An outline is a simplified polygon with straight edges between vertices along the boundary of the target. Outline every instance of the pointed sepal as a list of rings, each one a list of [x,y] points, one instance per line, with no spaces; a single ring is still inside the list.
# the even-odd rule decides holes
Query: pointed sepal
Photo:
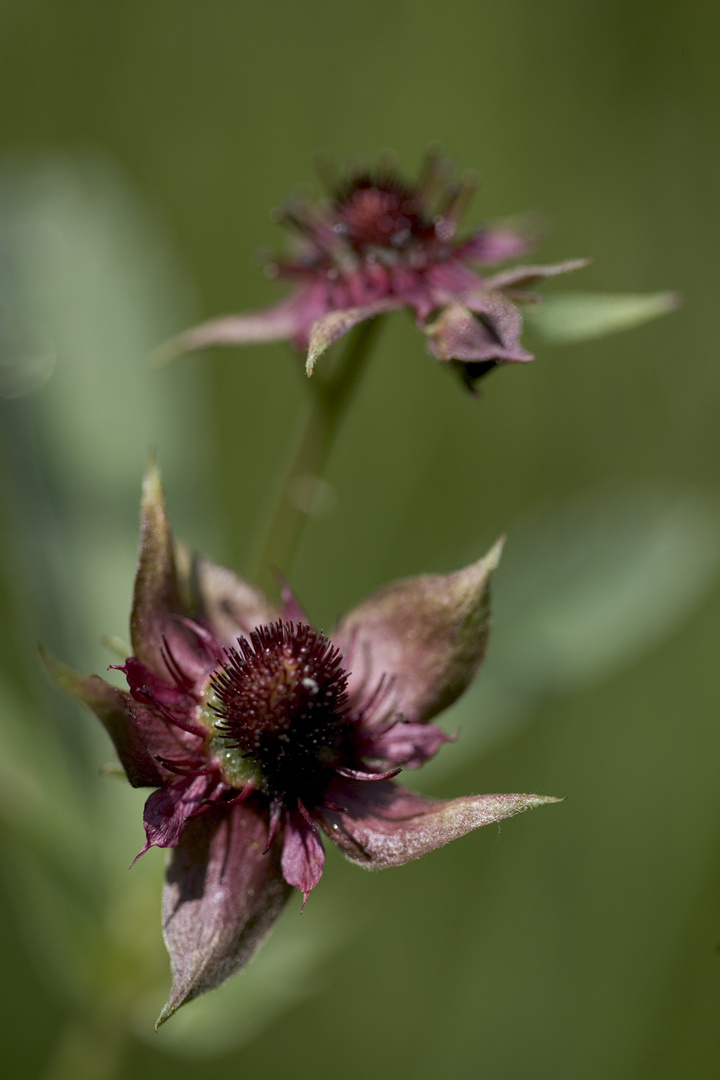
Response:
[[[157,786],[163,783],[165,774],[155,756],[164,743],[171,744],[165,723],[151,712],[132,700],[131,696],[95,675],[83,676],[57,659],[40,645],[41,658],[53,680],[60,690],[89,707],[100,720],[110,736],[129,782],[134,787]]]
[[[310,377],[313,373],[317,360],[338,340],[356,326],[385,312],[399,308],[403,305],[393,298],[363,305],[330,312],[317,319],[312,326],[306,362],[306,374]]]
[[[478,293],[465,298],[463,303],[453,302],[441,311],[437,319],[424,327],[430,352],[440,361],[490,361],[525,362],[534,360],[534,356],[521,346],[522,318],[516,306],[498,293]]]
[[[163,655],[164,640],[173,622],[173,617],[183,613],[179,595],[174,555],[172,533],[166,510],[160,475],[155,461],[151,457],[144,477],[141,504],[141,520],[139,554],[134,586],[130,625],[131,638],[134,655],[151,670],[159,674],[166,674],[167,669]]]
[[[391,782],[365,783],[346,781],[336,783],[336,790],[328,791],[328,798],[342,806],[342,810],[322,810],[321,824],[328,836],[343,852],[348,859],[368,869],[380,869],[400,865],[418,858],[487,824],[495,823],[536,807],[562,801],[558,798],[531,794],[494,794],[464,797],[447,801],[434,799],[408,790]]]
[[[158,1028],[182,1005],[219,985],[244,966],[262,942],[282,910],[292,890],[282,878],[280,845],[276,842],[266,854],[268,819],[248,803],[240,803],[231,808],[214,807],[188,822],[178,846],[172,850],[167,867],[163,904],[163,925],[165,941],[171,960],[173,983],[171,994],[157,1021]]]
[[[454,702],[472,681],[486,652],[490,627],[490,580],[498,564],[503,544],[502,537],[484,558],[459,571],[446,575],[422,575],[393,583],[369,597],[343,619],[333,637],[344,656],[344,663],[350,674],[349,684],[351,697],[361,701],[376,696],[379,716],[386,716],[391,708],[413,724],[427,722]],[[383,694],[376,692],[382,681],[385,687]]]

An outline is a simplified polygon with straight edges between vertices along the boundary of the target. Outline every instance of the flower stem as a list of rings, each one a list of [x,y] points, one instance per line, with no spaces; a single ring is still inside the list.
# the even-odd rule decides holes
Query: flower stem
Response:
[[[364,322],[354,329],[342,358],[326,372],[316,372],[308,383],[310,397],[299,418],[285,462],[269,492],[250,554],[249,571],[253,578],[266,586],[272,582],[273,571],[290,572],[309,517],[313,515],[313,499],[345,414],[365,368],[382,316],[377,316]]]

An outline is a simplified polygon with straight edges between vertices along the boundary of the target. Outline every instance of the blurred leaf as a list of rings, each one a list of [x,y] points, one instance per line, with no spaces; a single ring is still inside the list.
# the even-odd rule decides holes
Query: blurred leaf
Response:
[[[78,644],[106,633],[125,633],[135,555],[139,486],[148,449],[157,447],[173,502],[173,514],[179,533],[192,514],[195,543],[204,542],[207,457],[212,443],[205,405],[206,367],[191,364],[172,373],[152,371],[147,354],[179,321],[192,316],[192,289],[160,224],[153,219],[118,168],[101,156],[7,162],[0,175],[0,286],[6,281],[8,301],[0,308],[0,346],[4,325],[13,348],[7,355],[8,394],[34,388],[42,372],[26,357],[34,340],[47,342],[45,352],[55,357],[54,369],[45,386],[25,402],[6,402],[11,484],[18,504],[13,519],[22,559],[28,563],[25,584],[32,596],[35,580],[46,584],[50,567],[56,574],[51,589],[38,590],[37,632],[57,654],[81,667]],[[65,647],[58,631],[57,609],[77,619]],[[25,343],[22,327],[36,327],[36,335]],[[91,654],[90,668],[97,664],[97,650]],[[62,522],[55,519],[57,506],[62,507]],[[51,609],[55,626],[47,629]]]
[[[510,530],[507,548],[497,578],[494,599],[495,621],[488,660],[473,688],[445,715],[446,726],[461,728],[461,738],[425,767],[424,776],[432,779],[460,767],[498,741],[510,736],[545,697],[574,692],[581,685],[605,678],[629,665],[675,631],[710,588],[720,565],[720,521],[714,503],[700,497],[644,490],[589,497]]]
[[[523,315],[526,326],[546,342],[557,344],[569,344],[596,338],[635,327],[675,310],[681,302],[679,295],[673,292],[663,292],[643,294],[614,294],[567,292],[546,297],[537,307],[523,309]]]
[[[0,713],[2,720],[0,727],[0,821],[13,836],[58,867],[66,878],[79,884],[83,877],[84,849],[92,834],[90,824],[83,813],[83,799],[74,782],[65,749],[56,730],[42,722],[32,703],[22,699],[5,681],[0,680]]]
[[[7,587],[22,618],[13,627],[31,658],[40,637],[81,671],[103,670],[108,660],[93,641],[104,631],[126,630],[137,541],[137,503],[147,447],[157,445],[168,474],[176,476],[174,510],[203,514],[199,491],[209,445],[203,407],[203,369],[198,366],[169,376],[149,370],[147,353],[187,312],[188,289],[169,244],[119,171],[106,161],[84,157],[7,164],[0,177],[0,285],[5,284],[0,318],[4,387],[9,397],[38,388],[41,371],[28,360],[46,339],[57,362],[44,388],[27,402],[5,401],[1,429],[7,482],[4,555],[8,555]],[[5,883],[28,954],[49,989],[66,1005],[70,996],[86,1015],[110,1008],[121,1031],[140,994],[167,991],[168,970],[158,917],[163,857],[146,858],[129,874],[128,866],[142,844],[142,804],[147,793],[132,791],[124,782],[98,775],[98,769],[115,755],[96,721],[49,689],[37,662],[0,685],[0,821],[7,835],[8,874]]]

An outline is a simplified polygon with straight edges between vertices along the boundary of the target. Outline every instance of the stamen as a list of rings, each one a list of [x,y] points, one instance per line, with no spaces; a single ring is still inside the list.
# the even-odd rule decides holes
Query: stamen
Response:
[[[179,775],[209,775],[217,770],[216,764],[202,765],[201,763],[203,759],[190,759],[180,762],[165,758],[159,755],[155,755],[155,759],[162,765],[169,770]]]
[[[306,822],[316,834],[318,831],[317,823],[313,819],[301,799],[297,798],[297,808]]]
[[[191,734],[196,735],[204,739],[207,735],[206,729],[194,724],[190,721],[184,719],[179,715],[170,711],[166,706],[161,703],[153,691],[146,684],[142,684],[138,689],[142,694],[147,702],[153,705],[161,715],[168,723],[181,729]]]
[[[162,642],[161,655],[176,686],[185,693],[196,698],[195,689],[195,683],[182,668],[176,659],[166,637],[163,635]]]
[[[394,676],[388,676],[383,672],[374,689],[363,703],[358,714],[358,720],[361,724],[368,720],[371,714],[389,699],[394,684],[396,680]],[[384,722],[391,723],[390,718],[392,714],[392,703],[389,702],[385,716],[378,717],[377,724],[381,724]]]
[[[223,799],[224,804],[228,806],[233,806],[246,800],[257,788],[253,781],[247,781],[241,790],[231,797]],[[227,789],[227,791],[231,791],[233,789]]]
[[[353,769],[341,766],[336,769],[337,773],[342,776],[348,778],[366,781],[378,781],[390,779],[398,775],[403,770],[400,766],[383,773],[379,773]]]
[[[216,639],[212,633],[204,627],[192,620],[183,616],[176,616],[176,621],[180,623],[192,632],[201,644],[206,647],[207,651],[214,660],[219,660],[221,656],[221,650]]]

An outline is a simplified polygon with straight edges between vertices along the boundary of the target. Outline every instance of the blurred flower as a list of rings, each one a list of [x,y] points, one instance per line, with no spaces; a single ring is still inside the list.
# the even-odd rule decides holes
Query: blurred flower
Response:
[[[489,581],[500,554],[499,543],[484,559],[452,575],[425,575],[396,583],[373,595],[343,619],[331,640],[310,625],[287,587],[279,610],[256,588],[206,559],[194,557],[173,542],[157,473],[153,468],[145,479],[140,550],[131,618],[133,654],[122,667],[130,692],[120,690],[96,676],[82,677],[49,657],[46,662],[61,687],[90,706],[108,730],[131,785],[156,787],[144,806],[145,852],[150,846],[170,847],[162,921],[173,970],[173,989],[159,1024],[183,1004],[223,981],[246,963],[273,923],[294,886],[307,897],[322,875],[324,854],[321,830],[352,860],[368,868],[395,866],[416,858],[476,828],[554,800],[532,794],[482,795],[443,801],[414,793],[390,781],[403,768],[417,768],[450,737],[429,722],[467,688],[483,658],[489,631]]]
[[[457,369],[467,387],[498,364],[535,359],[519,344],[523,321],[515,302],[540,300],[526,289],[540,280],[583,267],[588,260],[571,260],[546,266],[521,266],[486,277],[474,268],[492,266],[523,255],[533,247],[532,241],[506,228],[480,228],[461,240],[455,234],[475,185],[472,177],[448,184],[448,162],[431,149],[417,182],[410,186],[389,166],[355,174],[334,187],[329,203],[315,203],[299,198],[291,199],[275,216],[299,237],[296,253],[269,264],[268,273],[296,282],[292,293],[284,300],[261,311],[214,319],[182,334],[158,352],[160,359],[213,345],[232,345],[288,339],[298,351],[306,351],[308,375],[323,352],[351,328],[386,311],[411,308],[433,356]]]

